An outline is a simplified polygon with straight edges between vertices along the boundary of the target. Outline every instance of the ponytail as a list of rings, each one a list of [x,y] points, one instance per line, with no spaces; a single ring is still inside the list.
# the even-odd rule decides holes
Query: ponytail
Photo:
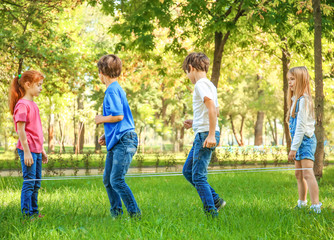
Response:
[[[25,91],[24,87],[23,87],[26,82],[34,83],[44,79],[44,76],[39,72],[34,70],[30,70],[25,72],[21,75],[15,77],[12,81],[9,93],[9,106],[11,114],[13,115],[14,113],[15,106],[19,100],[20,99],[25,96]]]
[[[20,85],[19,81],[19,77],[17,75],[12,81],[9,93],[9,106],[11,114],[13,115],[15,106],[19,99],[23,97],[25,94],[25,89]]]

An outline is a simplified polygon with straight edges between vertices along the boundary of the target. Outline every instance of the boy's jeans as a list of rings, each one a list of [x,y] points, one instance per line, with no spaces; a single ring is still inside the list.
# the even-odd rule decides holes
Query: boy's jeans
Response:
[[[132,216],[137,216],[141,214],[138,206],[132,192],[128,186],[125,182],[125,175],[127,172],[133,156],[136,152],[138,143],[137,134],[133,131],[129,131],[123,135],[119,141],[107,154],[104,173],[103,178],[103,182],[106,188],[111,206],[110,211],[112,216],[115,217],[123,213],[121,199],[122,199],[131,217]]]
[[[23,184],[21,194],[21,212],[25,215],[29,216],[39,214],[38,207],[38,191],[41,185],[41,181],[24,181]],[[24,164],[24,151],[17,149],[19,155],[21,160],[22,171],[24,180],[35,179],[41,179],[42,171],[42,153],[31,153],[32,157],[33,157],[34,163],[29,167]]]
[[[192,149],[190,151],[186,161],[183,168],[183,174],[188,181],[195,187],[203,203],[204,211],[217,213],[217,209],[215,207],[214,201],[218,199],[219,195],[215,191],[209,184],[207,181],[207,169],[210,162],[212,153],[215,147],[211,148],[203,148],[203,144],[208,135],[209,132],[202,132],[196,134]],[[219,143],[220,135],[218,131],[216,131],[215,136],[217,144]]]

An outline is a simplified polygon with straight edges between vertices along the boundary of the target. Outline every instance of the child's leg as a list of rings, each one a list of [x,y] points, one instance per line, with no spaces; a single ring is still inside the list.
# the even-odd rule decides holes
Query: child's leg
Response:
[[[306,181],[303,176],[303,171],[301,170],[297,170],[296,169],[295,174],[297,180],[298,190],[299,200],[304,201],[306,201],[307,195],[307,185]],[[295,168],[298,169],[302,168],[302,166],[301,161],[299,161],[295,160]]]
[[[212,151],[210,148],[203,148],[203,144],[208,134],[206,133],[197,133],[194,143],[194,151],[193,164],[192,173],[193,171],[192,179],[195,185],[197,191],[203,203],[205,211],[218,211],[215,207],[212,190],[215,194],[215,192],[207,182],[207,168],[209,164],[211,159]]]
[[[194,186],[195,186],[192,180],[192,173],[193,159],[194,147],[192,147],[190,151],[183,167],[183,171],[182,172],[185,178]]]
[[[106,189],[111,207],[110,210],[111,215],[115,217],[123,213],[122,208],[122,204],[121,199],[118,193],[113,189],[110,180],[111,182],[111,174],[113,162],[113,155],[112,151],[108,151],[106,158],[105,167],[103,177],[103,182],[106,188]]]
[[[38,192],[40,188],[41,184],[41,181],[35,181],[34,184],[34,189],[32,195],[31,202],[31,204],[30,215],[39,214],[38,207],[38,203],[37,205],[38,199]],[[32,152],[34,160],[36,163],[36,179],[41,179],[42,175],[42,155],[41,153],[37,154],[33,153]]]
[[[23,184],[21,194],[21,211],[24,215],[28,216],[30,215],[31,203],[31,198],[33,193],[34,185],[34,181],[24,181]],[[18,149],[18,153],[20,157],[23,176],[23,179],[26,180],[35,179],[36,177],[36,162],[34,158],[34,163],[29,167],[24,164],[24,153],[22,150]]]
[[[138,206],[131,190],[125,181],[125,175],[127,172],[133,156],[136,152],[138,143],[137,136],[135,132],[127,132],[120,140],[118,144],[113,148],[113,159],[114,159],[112,168],[111,177],[111,185],[114,190],[119,194],[125,205],[131,217],[132,216],[137,216],[141,214]]]
[[[183,167],[183,171],[182,171],[185,178],[195,187],[195,184],[193,183],[192,176],[193,172],[192,171],[193,166],[194,152],[194,147],[192,147],[189,153],[185,163]],[[214,200],[214,201],[219,199],[219,196],[211,186],[210,187],[211,193]]]
[[[306,159],[301,160],[301,162],[302,168],[310,168],[312,169],[303,170],[303,175],[307,183],[307,185],[309,189],[310,197],[313,206],[314,205],[319,204],[319,191],[318,184],[315,177],[313,169],[314,162],[312,160]]]

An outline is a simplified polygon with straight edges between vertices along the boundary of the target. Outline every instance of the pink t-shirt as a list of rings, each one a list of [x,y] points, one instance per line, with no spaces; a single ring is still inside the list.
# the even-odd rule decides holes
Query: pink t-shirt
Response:
[[[15,129],[17,133],[17,122],[25,122],[25,130],[27,138],[28,145],[31,152],[37,153],[41,153],[43,148],[43,133],[41,121],[37,104],[33,101],[28,100],[24,99],[20,99],[15,106],[14,111],[13,117],[15,125]],[[20,139],[17,144],[17,148],[23,150]]]

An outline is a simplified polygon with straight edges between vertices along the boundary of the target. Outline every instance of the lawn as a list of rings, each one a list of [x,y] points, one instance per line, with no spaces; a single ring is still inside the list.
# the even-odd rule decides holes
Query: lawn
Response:
[[[131,219],[127,214],[126,209],[122,218],[114,220],[109,215],[109,205],[106,193],[101,178],[97,178],[78,180],[44,181],[40,190],[39,205],[44,218],[33,222],[22,220],[20,213],[20,191],[23,179],[14,177],[0,177],[0,238],[7,239],[334,239],[334,214],[333,210],[334,180],[334,167],[327,167],[324,171],[324,176],[320,183],[320,197],[324,207],[321,214],[310,214],[308,210],[293,210],[297,200],[297,187],[293,171],[277,172],[246,173],[242,172],[235,173],[231,172],[213,175],[209,175],[209,182],[223,197],[228,202],[217,219],[207,219],[202,210],[201,202],[194,188],[181,176],[136,178],[128,178],[127,181],[132,189],[142,211],[142,220]]]

